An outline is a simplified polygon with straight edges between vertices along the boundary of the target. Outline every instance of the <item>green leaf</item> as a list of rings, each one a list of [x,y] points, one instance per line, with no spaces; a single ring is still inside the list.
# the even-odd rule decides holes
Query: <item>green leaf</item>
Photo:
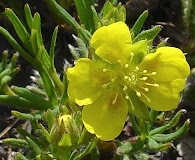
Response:
[[[36,105],[29,101],[24,98],[15,96],[4,95],[0,95],[0,104],[11,106],[13,106],[26,109],[32,109],[39,110],[43,110],[48,109],[46,108],[43,109],[40,105]]]
[[[12,90],[19,96],[24,98],[30,102],[31,103],[40,107],[40,110],[44,110],[49,108],[53,108],[52,104],[51,103],[36,95],[27,89],[25,88],[20,87],[12,86]]]
[[[27,140],[33,149],[35,153],[37,156],[41,154],[42,152],[42,150],[40,148],[31,138],[27,137],[26,138]]]
[[[138,18],[131,30],[134,34],[135,38],[141,30],[145,21],[148,16],[148,10],[147,10],[143,12]]]
[[[149,135],[151,136],[158,133],[158,134],[161,133],[162,133],[167,130],[172,128],[172,127],[176,126],[182,114],[186,112],[186,110],[182,110],[184,109],[180,110],[179,110],[174,117],[172,117],[168,123],[160,127],[158,127],[150,131]]]
[[[16,32],[19,37],[29,51],[31,50],[31,45],[29,39],[30,39],[30,35],[27,31],[24,26],[19,19],[11,9],[7,8],[6,8],[5,12],[12,24],[13,25]]]
[[[17,139],[19,138],[15,139],[17,138],[6,138],[8,139],[4,139],[3,142],[4,143],[10,145],[15,146],[19,148],[29,148],[29,144],[26,140],[22,139]]]
[[[56,27],[55,27],[52,38],[51,42],[50,49],[49,53],[50,57],[51,68],[55,69],[53,68],[55,68],[54,63],[55,49],[56,42],[58,30],[58,26]]]
[[[25,57],[25,61],[26,59],[29,63],[33,64],[34,60],[29,54],[28,56],[28,53],[24,50],[22,48],[17,42],[11,35],[7,30],[0,26],[0,33],[3,34],[3,35],[15,49],[21,54],[24,59]]]
[[[152,28],[148,30],[143,31],[136,36],[133,40],[133,44],[134,43],[141,40],[149,40],[147,41],[152,40],[158,35],[158,34],[161,30],[161,26],[160,25],[156,25],[158,26],[155,26]]]
[[[85,28],[92,33],[94,32],[95,28],[95,24],[93,18],[93,13],[91,7],[94,3],[94,0],[74,0],[75,5],[78,13],[79,18],[81,22],[81,24],[84,24]]]
[[[90,44],[89,43],[90,38],[86,30],[83,29],[71,15],[65,10],[54,0],[44,0],[46,4],[47,4],[49,9],[55,14],[57,13],[57,15],[55,16],[57,16],[64,21],[65,21],[72,27],[73,27],[74,30],[82,37],[86,44]]]
[[[32,29],[36,30],[37,34],[37,41],[38,47],[41,46],[43,46],[42,36],[41,31],[41,20],[40,15],[36,12],[34,15],[34,17],[32,23]]]
[[[23,113],[16,111],[11,111],[12,115],[13,115],[18,118],[25,120],[31,120],[29,121],[38,120],[42,119],[42,116],[43,115],[39,114],[34,113],[36,114]]]
[[[43,65],[42,67],[42,63],[38,61],[37,60],[35,65],[37,69],[38,70],[41,77],[43,81],[44,85],[44,87],[48,96],[49,99],[52,104],[53,108],[54,107],[58,105],[58,102],[57,97],[55,92],[55,88],[52,81],[50,76],[48,72],[47,71]]]
[[[17,160],[30,160],[28,159],[19,152],[14,156],[14,159]]]
[[[24,10],[25,14],[25,17],[28,25],[31,31],[32,27],[32,23],[33,19],[30,8],[28,4],[25,4]]]
[[[183,125],[183,126],[176,131],[172,133],[168,134],[156,134],[150,137],[153,138],[155,141],[163,143],[170,142],[184,135],[188,132],[189,128],[190,121],[188,119]]]

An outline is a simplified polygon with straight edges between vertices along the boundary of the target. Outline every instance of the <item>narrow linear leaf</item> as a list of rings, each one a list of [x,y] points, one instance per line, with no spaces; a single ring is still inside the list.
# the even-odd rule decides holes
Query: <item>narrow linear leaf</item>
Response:
[[[39,13],[36,12],[34,15],[34,18],[32,22],[32,29],[36,30],[37,34],[37,41],[38,47],[43,45],[42,37],[41,30],[41,19]]]
[[[49,56],[50,54],[50,59],[51,67],[54,69],[55,68],[54,63],[55,49],[56,42],[58,30],[58,26],[56,27],[55,27],[52,38],[50,47]]]
[[[0,26],[0,32],[9,42],[22,56],[26,60],[30,63],[33,64],[34,60],[29,54],[28,56],[28,53],[24,50],[22,48],[17,42],[11,35],[7,30]]]
[[[28,4],[25,4],[24,10],[25,14],[25,17],[28,25],[31,31],[32,27],[32,23],[33,19],[30,8]]]
[[[53,108],[52,104],[49,102],[38,96],[27,89],[25,88],[20,87],[12,86],[12,90],[19,96],[24,98],[33,104],[41,106],[40,107],[40,109],[42,109],[45,110],[43,109]]]
[[[183,135],[184,135],[188,132],[189,128],[190,121],[188,119],[183,125],[183,126],[176,131],[172,133],[168,134],[156,134],[150,137],[152,138],[156,141],[159,142],[164,143],[172,141],[182,136]]]
[[[148,30],[143,31],[134,38],[133,43],[134,43],[141,40],[153,40],[158,34],[161,30],[161,26],[160,25],[156,25],[158,26],[155,26],[152,28]]]
[[[43,109],[43,106],[41,109],[41,106],[39,105],[35,105],[33,104],[29,101],[21,97],[14,96],[4,95],[0,95],[0,104],[11,106],[13,106],[26,109],[30,109],[41,110],[46,110],[48,108],[45,108]]]
[[[45,2],[48,6],[51,11],[56,14],[57,12],[57,16],[64,21],[66,21],[77,33],[81,35],[86,44],[88,44],[90,39],[89,35],[88,34],[77,22],[68,12],[64,9],[54,0],[44,0]]]
[[[145,21],[148,16],[148,10],[147,10],[143,12],[138,18],[131,30],[134,34],[134,36],[137,36],[138,34],[141,30]]]
[[[26,140],[22,139],[10,138],[6,138],[8,139],[4,139],[3,142],[6,144],[14,146],[21,148],[29,148],[29,144]]]
[[[29,39],[30,39],[30,35],[27,31],[22,23],[12,10],[8,8],[6,8],[5,12],[12,24],[13,25],[16,32],[19,37],[26,47],[30,52],[31,47]]]
[[[27,140],[33,149],[35,153],[37,156],[41,154],[42,152],[42,150],[40,148],[31,138],[27,137],[26,138]]]

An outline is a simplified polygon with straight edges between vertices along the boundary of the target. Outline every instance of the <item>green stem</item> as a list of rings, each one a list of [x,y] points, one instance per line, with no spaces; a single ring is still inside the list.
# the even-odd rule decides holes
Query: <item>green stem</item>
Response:
[[[141,131],[140,128],[137,123],[135,119],[135,116],[133,114],[129,113],[129,117],[132,124],[132,126],[135,132],[139,135]]]
[[[56,71],[55,68],[51,71],[48,71],[55,85],[58,89],[60,95],[63,95],[64,91],[64,85],[58,76]]]
[[[99,139],[96,138],[92,139],[92,140],[88,145],[84,151],[76,157],[75,156],[74,160],[80,160],[85,157],[85,156],[91,152],[96,145],[98,140]]]

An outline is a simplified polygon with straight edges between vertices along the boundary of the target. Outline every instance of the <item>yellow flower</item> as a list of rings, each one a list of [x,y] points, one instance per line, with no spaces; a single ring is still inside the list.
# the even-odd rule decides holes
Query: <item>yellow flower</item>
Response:
[[[161,47],[157,49],[155,53],[148,53],[147,45],[147,41],[143,40],[136,43],[132,44],[131,35],[128,27],[122,22],[118,22],[110,25],[102,27],[94,33],[91,39],[90,46],[95,52],[94,59],[83,58],[79,59],[74,67],[68,69],[67,74],[69,81],[68,93],[70,98],[75,101],[78,105],[83,106],[82,117],[84,125],[89,132],[96,135],[99,139],[106,140],[111,140],[117,137],[122,130],[125,122],[128,111],[133,113],[142,118],[149,119],[149,114],[146,105],[151,108],[158,111],[167,111],[176,107],[180,99],[180,92],[183,88],[185,83],[185,79],[189,74],[190,71],[189,66],[181,50],[173,47]]]

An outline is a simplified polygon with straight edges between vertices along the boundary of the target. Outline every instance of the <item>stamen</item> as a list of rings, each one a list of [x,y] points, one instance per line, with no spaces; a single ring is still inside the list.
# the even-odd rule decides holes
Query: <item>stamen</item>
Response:
[[[149,90],[148,88],[144,88],[144,89],[147,93]]]
[[[154,75],[158,74],[155,72],[150,73],[153,75]]]
[[[156,84],[146,83],[145,82],[146,85],[155,87],[159,87],[159,84],[155,83]]]
[[[140,78],[140,80],[146,81],[148,78],[149,77],[144,77]]]
[[[113,101],[112,100],[112,105],[116,104],[117,99],[118,95],[118,92],[117,92]]]

